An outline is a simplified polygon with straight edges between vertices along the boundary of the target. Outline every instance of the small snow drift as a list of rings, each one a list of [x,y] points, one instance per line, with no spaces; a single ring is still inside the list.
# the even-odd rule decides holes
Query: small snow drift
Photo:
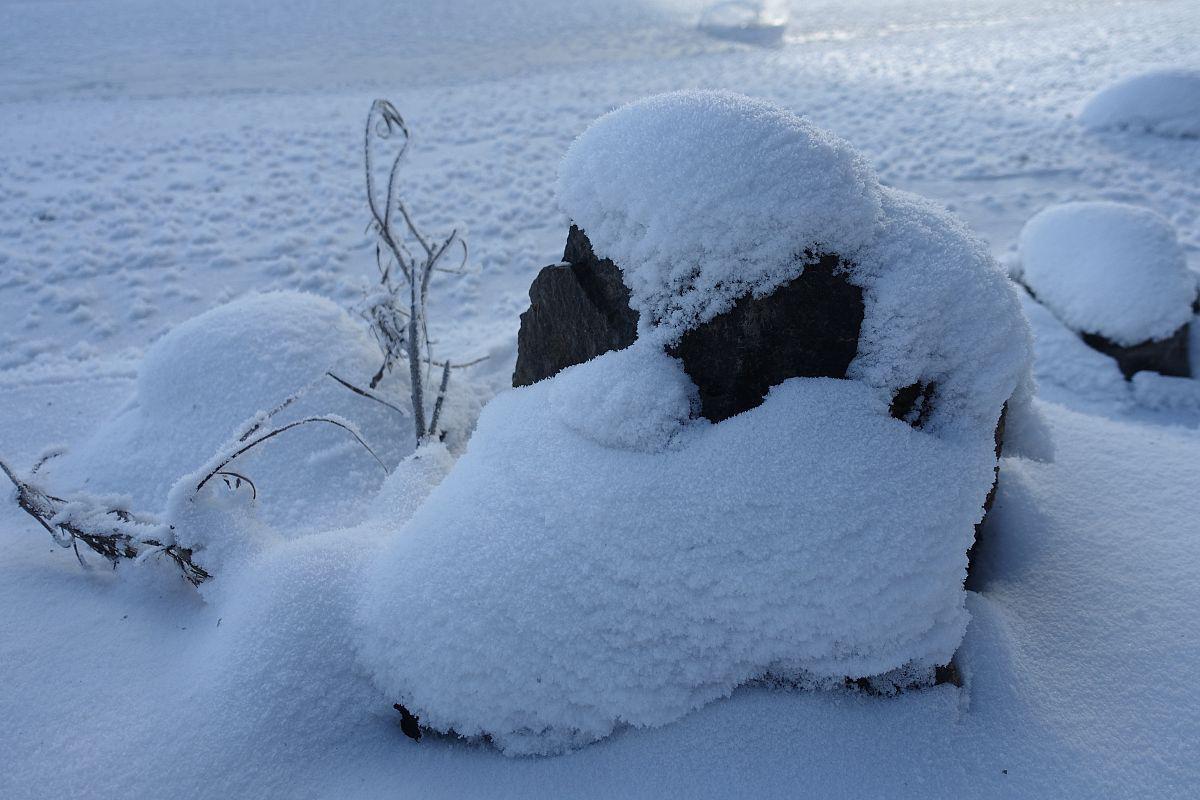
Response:
[[[1095,130],[1116,128],[1156,134],[1169,137],[1192,138],[1200,137],[1200,70],[1171,69],[1150,72],[1123,80],[1104,89],[1087,101],[1080,114],[1080,121],[1085,127]]]
[[[1030,341],[1016,292],[981,243],[942,210],[908,194],[880,187],[871,169],[848,145],[784,110],[737,95],[701,92],[654,97],[603,117],[573,145],[561,169],[560,199],[569,214],[621,271],[639,316],[637,341],[492,400],[459,463],[390,542],[368,576],[357,618],[359,656],[380,689],[434,730],[489,736],[505,753],[551,754],[601,738],[620,725],[663,725],[757,677],[778,676],[812,687],[901,671],[905,681],[925,682],[954,655],[967,621],[962,584],[973,535],[997,466],[994,436],[1002,407],[1027,399]],[[844,378],[782,377],[756,406],[715,423],[702,416],[700,391],[669,348],[749,296],[771,297],[815,264],[795,257],[807,251],[838,254],[840,271],[860,293],[861,329]],[[917,427],[890,412],[897,391],[915,384],[936,389]]]
[[[377,450],[392,464],[412,449],[411,435],[390,410],[354,394],[325,377],[330,370],[365,383],[377,366],[378,350],[360,325],[331,301],[303,292],[252,294],[210,310],[175,327],[149,348],[140,368],[134,397],[76,450],[51,463],[50,484],[65,490],[129,495],[137,508],[161,510],[175,481],[201,467],[258,415],[275,409],[290,398],[296,399],[271,420],[275,425],[313,414],[335,414],[359,426]],[[248,453],[235,469],[253,478],[259,488],[258,506],[273,524],[304,529],[336,514],[344,501],[365,500],[382,479],[380,468],[340,431],[300,428]],[[313,471],[318,461],[338,464],[322,481],[297,480],[297,474]]]
[[[1019,248],[1023,280],[1036,297],[1066,325],[1084,336],[1086,342],[1117,359],[1127,377],[1142,368],[1174,375],[1189,376],[1187,331],[1197,287],[1170,222],[1148,209],[1111,202],[1078,202],[1049,207],[1031,218],[1020,233]]]

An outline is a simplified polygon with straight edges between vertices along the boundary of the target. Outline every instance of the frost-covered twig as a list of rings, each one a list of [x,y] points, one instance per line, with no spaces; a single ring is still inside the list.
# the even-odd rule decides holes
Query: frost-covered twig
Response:
[[[121,559],[140,560],[157,553],[172,559],[190,584],[197,585],[211,577],[207,571],[192,561],[192,551],[174,544],[174,529],[168,524],[146,515],[136,515],[124,509],[90,499],[69,500],[55,496],[21,478],[4,462],[0,460],[0,468],[16,488],[17,505],[42,526],[59,546],[73,549],[82,566],[88,566],[77,548],[80,543],[107,559],[114,568]]]
[[[342,386],[359,395],[372,400],[404,416],[407,416],[406,412],[401,408],[393,403],[366,389],[359,387],[331,372],[326,372],[327,376]]]
[[[426,385],[430,378],[423,366],[435,365],[428,329],[426,309],[432,276],[435,271],[462,274],[470,251],[456,228],[442,239],[427,235],[415,223],[411,211],[399,194],[399,171],[411,140],[409,129],[398,111],[387,100],[375,100],[368,115],[364,139],[364,157],[368,206],[373,219],[370,226],[377,236],[375,255],[380,278],[379,290],[368,297],[363,313],[383,354],[383,362],[369,384],[369,390],[377,389],[384,376],[403,358],[408,362],[409,387],[414,430],[418,443],[435,437],[449,379],[448,366],[444,367],[439,392],[434,402],[433,418],[427,417]],[[380,198],[375,179],[375,150],[381,143],[394,137],[402,140],[389,168],[385,195]],[[462,260],[457,268],[448,269],[439,265],[448,252],[457,247],[462,249]],[[372,396],[340,379],[335,379],[368,398]]]
[[[304,425],[315,424],[327,424],[344,430],[375,459],[386,474],[388,470],[384,462],[349,422],[334,416],[313,416],[294,421],[273,429],[251,440],[239,439],[240,446],[230,452],[220,453],[214,457],[215,465],[205,470],[205,474],[195,487],[193,494],[198,494],[213,477],[228,474],[247,480],[242,476],[231,472],[225,468],[237,458],[257,446],[287,431]],[[257,489],[251,484],[253,491],[257,496]]]

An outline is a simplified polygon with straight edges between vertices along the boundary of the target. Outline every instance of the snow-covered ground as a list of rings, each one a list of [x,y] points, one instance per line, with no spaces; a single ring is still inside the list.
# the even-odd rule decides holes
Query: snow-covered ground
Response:
[[[1076,117],[1094,92],[1152,67],[1200,68],[1200,8],[1185,0],[1154,2],[796,2],[782,47],[755,49],[696,33],[702,4],[678,0],[350,3],[0,0],[0,456],[24,469],[50,444],[80,445],[133,394],[139,359],[153,339],[189,317],[253,289],[305,289],[353,306],[374,270],[361,176],[362,123],[373,97],[390,97],[415,131],[404,192],[423,224],[435,231],[466,224],[475,272],[434,298],[434,336],[448,353],[491,356],[472,373],[484,396],[509,385],[518,317],[537,269],[560,258],[568,224],[554,196],[558,165],[569,144],[602,112],[651,93],[682,88],[726,88],[778,102],[847,140],[870,159],[884,184],[930,196],[964,216],[1001,260],[1015,265],[1020,228],[1045,205],[1101,199],[1149,207],[1173,226],[1191,270],[1200,270],[1200,141],[1085,128]],[[1181,379],[1123,381],[1113,362],[1087,348],[1043,307],[1025,302],[1034,331],[1039,400],[1057,449],[1052,462],[1004,458],[996,507],[988,522],[966,638],[957,658],[966,682],[888,698],[747,686],[663,728],[629,729],[563,757],[510,760],[485,745],[405,737],[354,659],[342,581],[381,548],[387,531],[355,529],[291,541],[204,599],[175,575],[87,573],[9,503],[0,514],[0,797],[671,796],[1192,797],[1200,787],[1200,392]]]

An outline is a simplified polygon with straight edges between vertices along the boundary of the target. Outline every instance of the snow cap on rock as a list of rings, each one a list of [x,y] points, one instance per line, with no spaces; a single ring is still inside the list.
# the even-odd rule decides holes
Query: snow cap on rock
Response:
[[[276,409],[270,424],[279,425],[311,415],[336,415],[357,427],[383,457],[393,464],[413,449],[412,441],[387,408],[367,402],[325,377],[330,369],[354,381],[364,381],[378,366],[378,349],[361,326],[333,301],[305,292],[279,291],[249,294],[179,323],[149,348],[140,367],[135,392],[126,405],[98,427],[90,438],[48,467],[55,482],[69,490],[126,494],[138,507],[156,511],[166,506],[172,485],[208,463],[255,420]],[[290,531],[345,514],[345,507],[376,488],[381,475],[377,462],[359,448],[346,450],[346,431],[305,426],[241,457],[235,468],[269,490],[257,504],[257,513]],[[339,466],[314,486],[295,477],[312,469],[310,463],[335,459]]]
[[[1030,219],[1020,234],[1019,245],[1024,280],[1033,292],[1060,320],[1075,331],[1100,335],[1122,346],[1167,338],[1189,321],[1197,287],[1170,222],[1149,209],[1112,202],[1077,202],[1048,207]]]
[[[621,269],[632,294],[631,305],[642,314],[642,329],[654,329],[668,340],[728,309],[736,298],[749,292],[765,294],[800,274],[805,250],[851,255],[873,238],[881,203],[877,178],[868,163],[844,141],[813,126],[807,119],[769,103],[728,92],[688,91],[655,96],[627,105],[597,120],[570,148],[561,166],[558,191],[563,210],[585,231],[599,255],[612,259]]]

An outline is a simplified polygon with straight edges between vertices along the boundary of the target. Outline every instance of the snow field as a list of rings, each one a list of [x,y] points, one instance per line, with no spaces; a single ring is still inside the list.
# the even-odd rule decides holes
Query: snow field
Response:
[[[769,51],[686,45],[684,58],[651,35],[611,28],[634,52],[618,63],[581,27],[590,6],[573,7],[572,47],[553,41],[554,70],[538,71],[534,49],[508,48],[497,32],[519,26],[458,5],[506,60],[458,44],[442,70],[397,68],[387,47],[355,48],[382,60],[311,58],[341,32],[360,45],[363,29],[407,52],[400,29],[435,51],[458,26],[394,26],[337,11],[281,70],[279,48],[214,46],[203,26],[168,23],[194,47],[145,48],[153,37],[105,3],[2,6],[0,71],[12,79],[0,90],[0,304],[0,450],[25,466],[48,444],[79,446],[135,391],[133,366],[158,333],[220,302],[263,287],[312,290],[350,307],[371,267],[361,230],[360,117],[375,95],[397,99],[418,132],[411,197],[432,228],[468,219],[480,274],[442,296],[447,342],[493,353],[476,374],[498,389],[511,371],[512,339],[530,278],[560,252],[566,219],[551,213],[556,166],[567,144],[596,116],[654,91],[717,86],[769,99],[832,130],[868,155],[883,182],[935,198],[966,218],[997,256],[1015,257],[1018,231],[1043,206],[1098,198],[1148,207],[1169,220],[1193,269],[1200,265],[1200,163],[1193,140],[1085,128],[1072,113],[1099,89],[1157,64],[1198,65],[1195,3],[917,3],[796,5],[785,46]],[[0,720],[0,796],[24,798],[76,796],[319,797],[469,796],[794,797],[798,787],[825,796],[1192,797],[1196,785],[1198,610],[1195,603],[1198,423],[1186,400],[1152,403],[1195,381],[1121,380],[1118,370],[1043,307],[1023,299],[1033,329],[1038,396],[1030,406],[1054,435],[1054,462],[1006,458],[960,660],[967,683],[884,699],[830,692],[782,692],[751,685],[659,729],[628,729],[562,758],[506,759],[486,747],[431,736],[414,745],[397,731],[390,702],[353,663],[352,599],[324,582],[359,582],[381,549],[372,525],[288,541],[251,556],[203,602],[171,572],[85,573],[10,507],[0,508]],[[393,474],[367,512],[403,520],[440,468]],[[674,430],[671,401],[646,431],[604,444],[638,449]],[[124,52],[146,56],[105,85],[94,83]],[[150,21],[166,3],[137,9]],[[598,423],[584,441],[613,430]]]

